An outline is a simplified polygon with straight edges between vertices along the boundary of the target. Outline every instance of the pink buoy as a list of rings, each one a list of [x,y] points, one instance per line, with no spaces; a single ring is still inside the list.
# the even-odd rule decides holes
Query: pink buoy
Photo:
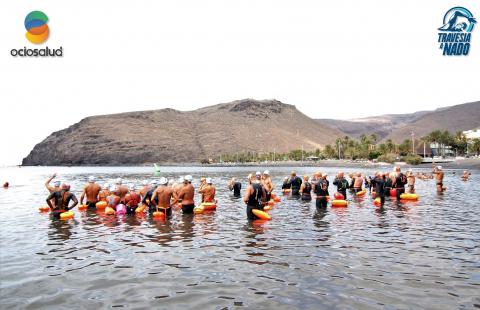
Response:
[[[116,214],[119,215],[125,215],[127,210],[126,211],[126,206],[122,204],[120,204],[116,206]]]

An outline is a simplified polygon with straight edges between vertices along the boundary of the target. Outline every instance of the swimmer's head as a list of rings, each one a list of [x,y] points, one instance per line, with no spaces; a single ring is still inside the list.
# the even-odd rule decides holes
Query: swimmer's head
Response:
[[[93,176],[89,176],[88,179],[89,184],[90,183],[94,183],[95,181],[95,177]]]

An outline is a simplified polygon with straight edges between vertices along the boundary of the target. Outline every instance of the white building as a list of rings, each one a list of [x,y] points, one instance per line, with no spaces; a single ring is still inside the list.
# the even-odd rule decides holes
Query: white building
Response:
[[[463,131],[463,133],[467,139],[467,140],[471,140],[477,138],[479,138],[480,140],[480,128],[476,128],[478,129],[467,130],[469,131]]]

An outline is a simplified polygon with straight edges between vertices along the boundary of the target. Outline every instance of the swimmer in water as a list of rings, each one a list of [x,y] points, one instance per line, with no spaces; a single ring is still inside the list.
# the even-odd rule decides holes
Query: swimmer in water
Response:
[[[406,174],[407,178],[408,193],[415,193],[415,180],[416,180],[415,176],[412,171],[412,169],[408,169]]]
[[[89,209],[95,208],[98,201],[98,195],[101,190],[101,186],[96,183],[95,184],[95,179],[93,176],[89,176],[88,183],[84,188],[80,198],[80,204],[83,204],[84,197],[86,196],[86,205],[87,205]]]
[[[259,180],[257,179],[255,175],[251,174],[248,176],[249,184],[246,189],[244,199],[243,199],[247,206],[246,205],[247,220],[253,220],[257,217],[254,215],[252,210],[257,209],[263,211],[263,205],[266,200],[266,195],[265,191],[261,185]]]
[[[54,183],[54,186],[51,186],[50,183],[57,175],[55,172],[45,183],[45,186],[49,192],[50,193],[52,193],[61,190],[60,188],[61,182],[58,180],[57,179]]]
[[[296,171],[292,171],[291,174],[291,176],[289,182],[291,186],[291,196],[294,198],[299,198],[300,196],[300,188],[302,183],[302,179],[297,176]]]
[[[381,202],[381,206],[383,206],[385,202],[385,177],[382,173],[378,172],[376,172],[374,180],[376,197],[379,197]]]
[[[9,182],[5,182],[3,185],[3,188],[6,189],[9,187]]]
[[[396,190],[396,198],[398,202],[400,199],[401,194],[405,193],[405,185],[408,183],[406,175],[402,173],[400,168],[401,167],[397,166],[394,169],[394,173],[395,177],[393,182],[392,185]]]
[[[98,201],[102,201],[107,202],[107,198],[110,194],[109,187],[110,189],[110,185],[109,183],[105,183],[102,188],[102,189],[98,194]]]
[[[62,184],[59,191],[52,192],[47,198],[46,201],[52,212],[52,216],[57,219],[60,218],[60,214],[64,212],[68,211],[74,208],[78,204],[78,200],[74,194],[70,192],[70,184]],[[73,204],[69,207],[70,201],[73,201]],[[54,202],[52,205],[52,199]]]
[[[339,172],[336,177],[334,181],[333,180],[333,185],[337,186],[337,192],[343,195],[345,200],[346,200],[347,196],[347,189],[349,188],[349,184],[347,180],[344,178],[344,174],[343,172]]]
[[[174,197],[174,193],[173,188],[168,186],[168,178],[162,177],[159,181],[159,185],[153,193],[152,197],[152,201],[155,206],[157,210],[162,210],[167,218],[171,217],[172,213],[171,202]],[[174,198],[173,200],[174,204],[175,202]]]
[[[127,214],[130,215],[134,214],[137,208],[141,201],[141,197],[140,195],[136,190],[135,185],[131,185],[129,188],[129,192],[125,197],[125,204],[127,208]]]
[[[303,177],[304,181],[300,187],[301,199],[303,201],[311,201],[312,197],[311,196],[312,186],[310,182],[309,183],[309,179],[308,175],[306,175]]]
[[[191,183],[193,179],[194,178],[190,175],[186,175],[184,179],[183,186],[180,190],[178,195],[178,199],[182,201],[182,210],[183,214],[189,214],[193,213],[193,209],[195,208],[194,199],[195,190],[192,184]]]
[[[272,192],[273,192],[274,186],[270,176],[268,170],[265,170],[261,178],[261,184],[264,189],[266,193],[266,200],[267,202],[270,201]]]
[[[432,174],[434,174],[435,175],[437,192],[442,192],[446,189],[443,186],[444,173],[442,167],[443,166],[438,166],[433,169]]]
[[[468,181],[470,177],[471,173],[467,170],[464,170],[462,175],[461,178],[464,181]]]
[[[206,178],[205,182],[205,186],[200,190],[199,189],[199,193],[201,193],[203,198],[203,202],[210,203],[215,202],[215,199],[216,189],[211,178]]]
[[[229,181],[228,188],[231,190],[229,191],[233,191],[233,196],[239,198],[237,197],[241,197],[241,190],[242,184],[235,179],[237,178],[233,178]]]

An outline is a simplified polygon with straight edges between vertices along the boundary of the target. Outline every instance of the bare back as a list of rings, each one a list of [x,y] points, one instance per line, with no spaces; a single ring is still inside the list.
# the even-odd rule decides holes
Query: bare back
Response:
[[[97,202],[98,200],[98,195],[101,190],[101,186],[95,183],[89,183],[84,189],[85,194],[87,199],[87,202]]]
[[[190,184],[185,184],[181,189],[178,196],[180,200],[181,198],[182,200],[182,205],[187,205],[194,204],[194,187]]]

